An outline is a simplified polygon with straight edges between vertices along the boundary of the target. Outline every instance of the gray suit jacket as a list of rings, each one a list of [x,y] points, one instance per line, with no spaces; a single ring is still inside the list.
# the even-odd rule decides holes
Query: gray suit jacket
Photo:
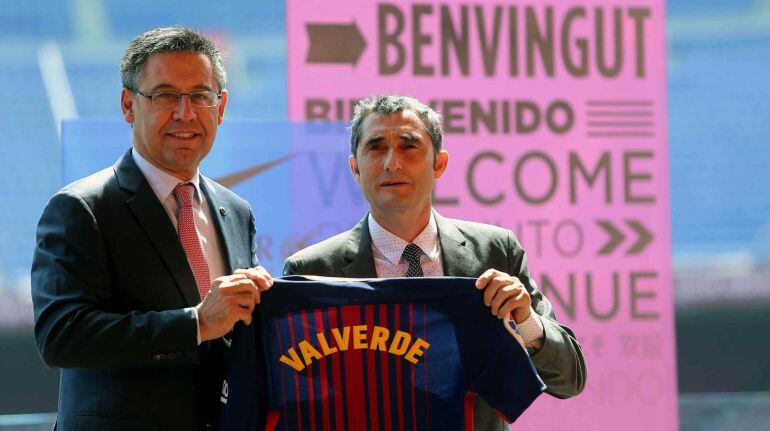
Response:
[[[559,398],[567,398],[579,394],[585,385],[586,369],[582,349],[571,330],[556,321],[551,303],[542,294],[529,274],[525,252],[511,231],[494,226],[442,217],[434,211],[443,259],[443,269],[446,276],[478,277],[490,267],[518,277],[528,290],[532,301],[532,307],[540,317],[544,327],[545,341],[542,348],[531,357],[550,394]],[[376,273],[367,218],[365,217],[356,227],[298,252],[287,259],[284,268],[284,275],[294,274],[345,277],[376,277]],[[508,429],[506,424],[488,404],[478,398],[474,407],[474,428],[479,431]]]
[[[62,368],[57,425],[59,430],[195,430],[215,425],[218,413],[225,345],[220,339],[197,346],[197,324],[192,315],[182,308],[196,306],[200,301],[194,276],[171,220],[132,158],[129,149],[114,166],[69,185],[52,197],[40,219],[32,269],[32,294],[35,316],[35,336],[42,358],[47,365]],[[248,203],[209,179],[201,177],[201,188],[209,204],[222,248],[226,271],[256,264],[252,247],[255,228]]]

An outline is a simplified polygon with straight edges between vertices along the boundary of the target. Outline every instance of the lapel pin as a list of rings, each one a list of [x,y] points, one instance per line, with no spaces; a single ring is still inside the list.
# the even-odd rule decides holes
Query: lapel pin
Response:
[[[224,207],[220,207],[219,211],[222,216],[226,216],[228,214],[228,210]]]

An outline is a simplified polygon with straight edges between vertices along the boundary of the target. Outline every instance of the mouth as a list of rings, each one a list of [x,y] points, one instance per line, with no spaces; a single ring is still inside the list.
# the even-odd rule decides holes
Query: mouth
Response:
[[[199,133],[195,132],[179,131],[175,131],[177,132],[170,132],[166,133],[166,135],[179,140],[191,140],[200,135]]]
[[[380,187],[389,188],[403,186],[407,185],[410,183],[408,181],[400,179],[390,179],[392,180],[387,180],[380,183]]]

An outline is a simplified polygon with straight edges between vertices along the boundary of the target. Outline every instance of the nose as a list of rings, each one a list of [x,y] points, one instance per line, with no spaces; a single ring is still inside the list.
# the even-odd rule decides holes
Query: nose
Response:
[[[389,148],[385,157],[383,161],[384,165],[384,170],[390,172],[400,170],[402,165],[401,158],[395,148]]]
[[[193,106],[190,100],[189,95],[186,94],[181,96],[176,107],[174,111],[174,119],[182,121],[192,121],[195,117],[195,111]]]

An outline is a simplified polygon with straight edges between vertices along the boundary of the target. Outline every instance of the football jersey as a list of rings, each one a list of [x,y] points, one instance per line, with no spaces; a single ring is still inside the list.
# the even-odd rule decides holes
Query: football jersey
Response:
[[[277,279],[256,310],[260,323],[247,326],[240,324],[234,330],[226,378],[223,388],[221,427],[226,430],[351,430],[472,430],[474,397],[478,394],[510,424],[546,389],[523,346],[515,340],[503,321],[493,316],[483,302],[482,292],[474,287],[475,279],[454,277],[375,279],[364,281],[314,281],[295,276]]]

